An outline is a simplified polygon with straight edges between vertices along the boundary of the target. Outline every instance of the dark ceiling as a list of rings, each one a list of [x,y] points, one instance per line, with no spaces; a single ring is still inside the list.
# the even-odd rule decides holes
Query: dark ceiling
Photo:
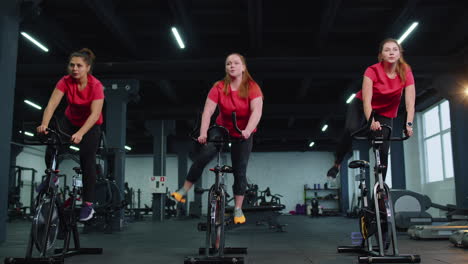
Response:
[[[467,68],[468,24],[466,2],[451,0],[375,0],[359,1],[323,0],[319,1],[217,0],[75,0],[32,0],[23,2],[21,30],[33,35],[51,50],[46,54],[21,36],[19,42],[15,112],[16,129],[22,120],[39,122],[41,113],[26,106],[22,101],[27,98],[45,106],[57,80],[64,75],[69,53],[84,47],[91,48],[98,56],[93,74],[101,80],[112,79],[139,79],[139,101],[128,103],[127,124],[127,144],[133,148],[132,153],[152,153],[152,137],[145,129],[145,120],[176,120],[176,128],[171,141],[184,137],[191,128],[212,84],[224,76],[224,59],[230,52],[239,52],[246,57],[249,70],[263,90],[265,98],[263,116],[255,140],[254,151],[307,151],[309,141],[316,141],[313,150],[328,151],[333,149],[343,128],[347,97],[359,89],[365,67],[377,62],[377,51],[380,41],[387,37],[397,38],[416,20],[420,25],[403,43],[406,59],[412,67],[415,75],[417,92],[417,109],[421,110],[440,98],[433,86],[433,81],[438,75]],[[172,25],[178,28],[186,44],[185,50],[179,49],[171,33]],[[321,128],[326,122],[330,128],[323,133]]]

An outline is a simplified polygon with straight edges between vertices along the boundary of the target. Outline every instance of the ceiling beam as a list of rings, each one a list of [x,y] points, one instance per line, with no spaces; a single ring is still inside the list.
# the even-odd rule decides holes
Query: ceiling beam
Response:
[[[179,0],[168,0],[169,7],[175,19],[175,23],[179,32],[184,40],[184,43],[188,49],[196,50],[198,46],[197,44],[198,42],[197,34],[194,31],[193,23],[192,22],[191,15],[189,15],[189,9],[187,6],[187,1]],[[187,43],[190,41],[190,44]]]
[[[263,37],[263,31],[262,33],[263,25],[263,0],[247,0],[248,18],[249,34],[250,44],[250,48],[255,51],[259,51],[262,47]]]
[[[442,31],[446,35],[439,38],[439,46],[444,47],[445,52],[448,54],[453,55],[461,52],[468,47],[468,40],[467,42],[468,34],[468,20],[466,16],[466,13],[462,13],[457,19],[452,28],[449,30]]]
[[[176,93],[172,84],[169,80],[160,80],[158,83],[159,89],[162,93],[165,96],[169,99],[171,103],[178,104],[180,104],[180,101]]]
[[[292,57],[284,58],[280,57],[258,58],[253,58],[249,60],[249,69],[254,72],[256,77],[265,78],[271,78],[289,76],[300,76],[305,77],[309,74],[315,78],[320,78],[321,74],[326,78],[341,78],[340,74],[345,74],[352,75],[357,74],[362,75],[362,69],[375,63],[375,57],[371,56],[325,56],[321,57],[306,57],[296,58]],[[206,78],[206,75],[215,76],[223,76],[224,72],[219,66],[224,64],[224,58],[217,58],[215,59],[180,60],[141,61],[127,62],[111,62],[97,63],[95,66],[95,71],[102,75],[114,74],[120,76],[141,76],[175,74],[182,77],[176,79],[188,79],[183,76],[201,75],[202,79],[212,79],[213,77]],[[452,57],[442,56],[411,56],[407,58],[413,67],[419,70],[414,74],[422,77],[436,73],[442,73],[458,67],[461,62]],[[53,75],[59,72],[63,71],[63,64],[18,64],[18,74],[20,77],[24,76],[37,77],[45,75]],[[170,79],[164,77],[160,79]]]
[[[301,85],[298,90],[296,98],[296,102],[300,102],[302,101],[301,99],[305,97],[311,85],[312,79],[309,77],[303,79]],[[291,115],[288,120],[288,124],[287,127],[289,128],[293,127],[294,123],[295,123],[296,117],[295,115]]]
[[[332,114],[334,119],[340,119],[344,118],[345,112],[345,104],[336,105],[332,104],[265,104],[263,110],[262,119],[288,119],[291,115],[298,119],[318,119]],[[169,119],[180,120],[195,119],[201,108],[197,105],[185,105],[183,108],[179,107],[153,106],[149,109],[143,109],[136,107],[127,110],[130,117],[134,115],[139,116],[144,115],[146,119]]]
[[[127,24],[119,17],[111,0],[101,0],[97,1],[93,0],[83,0],[84,3],[94,12],[96,16],[112,33],[115,37],[116,43],[122,43],[129,53],[134,57],[138,57],[139,53],[137,49],[137,45],[128,28]]]
[[[410,25],[406,24],[413,14],[417,7],[418,2],[420,2],[420,0],[407,0],[405,5],[401,10],[396,18],[386,31],[386,36],[384,36],[385,38],[390,37],[397,39],[404,31]]]
[[[322,12],[321,22],[320,23],[320,28],[317,37],[317,41],[316,41],[319,51],[322,50],[325,45],[327,41],[329,32],[330,32],[335,20],[337,14],[341,4],[341,0],[327,0],[325,5],[326,5],[324,12]]]

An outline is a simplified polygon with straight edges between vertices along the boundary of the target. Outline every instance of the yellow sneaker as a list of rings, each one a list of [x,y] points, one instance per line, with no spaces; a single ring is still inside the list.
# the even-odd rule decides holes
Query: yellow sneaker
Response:
[[[177,201],[182,203],[186,203],[186,199],[181,194],[177,192],[173,192],[172,194],[171,192],[171,196]]]
[[[234,216],[234,224],[244,224],[246,221],[246,219],[244,215],[243,215],[239,217],[238,216]]]

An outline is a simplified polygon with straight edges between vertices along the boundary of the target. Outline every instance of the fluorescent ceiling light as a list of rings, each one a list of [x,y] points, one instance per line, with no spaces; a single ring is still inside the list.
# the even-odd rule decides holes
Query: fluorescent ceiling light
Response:
[[[133,150],[132,149],[132,148],[126,145],[125,144],[124,148],[129,151]]]
[[[46,47],[42,44],[26,33],[25,32],[21,32],[21,36],[22,35],[27,39],[44,51],[47,52],[49,51],[47,47]]]
[[[181,49],[184,49],[185,47],[185,46],[182,39],[177,30],[175,27],[172,27],[172,31],[174,36],[175,37],[178,44]]]
[[[23,133],[28,136],[32,137],[35,135],[33,133],[26,131]]]
[[[73,146],[68,147],[73,150],[78,151],[81,149],[77,148],[79,147]]]
[[[322,127],[321,131],[322,129],[322,132],[326,131],[328,127],[328,125],[326,124]]]
[[[313,147],[315,143],[316,142],[311,142],[309,145],[309,147]]]
[[[39,110],[42,110],[42,107],[28,100],[24,100],[25,103]]]
[[[356,94],[354,93],[352,93],[346,101],[347,105],[348,104],[355,98]]]
[[[403,42],[413,30],[418,26],[418,22],[414,22],[406,31],[397,41],[400,45]]]

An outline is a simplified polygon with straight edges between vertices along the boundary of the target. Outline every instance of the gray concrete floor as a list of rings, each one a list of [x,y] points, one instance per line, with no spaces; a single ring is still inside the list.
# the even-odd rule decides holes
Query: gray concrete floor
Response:
[[[248,247],[247,263],[251,264],[276,263],[299,264],[305,263],[322,264],[357,263],[357,255],[349,254],[338,254],[336,250],[337,245],[350,245],[350,232],[358,231],[357,220],[340,217],[331,217],[313,218],[302,216],[281,216],[279,222],[289,224],[286,228],[287,232],[279,233],[264,226],[247,225],[228,231],[226,245],[234,247]],[[111,234],[94,233],[81,236],[82,247],[104,247],[104,255],[76,256],[66,259],[65,263],[76,264],[100,263],[104,264],[111,263],[183,263],[185,256],[196,256],[198,249],[204,242],[204,233],[196,230],[198,219],[184,220],[168,220],[162,223],[158,222],[152,222],[149,217],[146,221],[130,223],[123,231]],[[448,240],[426,241],[417,241],[411,240],[403,233],[399,235],[400,253],[421,254],[422,263],[433,264],[449,263],[454,264],[468,264],[468,249],[455,248]],[[7,241],[0,246],[0,255],[1,259],[7,256],[24,256],[30,223],[26,221],[18,221],[8,224],[8,234]]]

